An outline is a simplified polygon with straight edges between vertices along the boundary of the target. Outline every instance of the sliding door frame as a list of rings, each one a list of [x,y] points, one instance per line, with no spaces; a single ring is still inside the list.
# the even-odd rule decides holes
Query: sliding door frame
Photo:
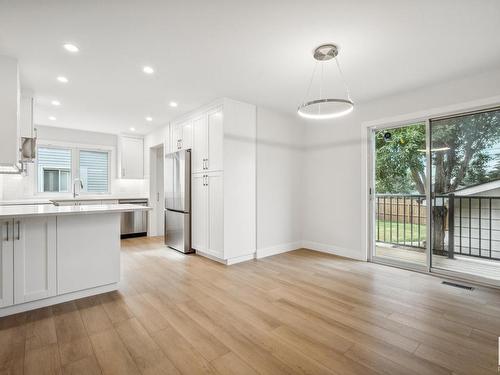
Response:
[[[371,262],[427,273],[433,275],[477,284],[491,287],[500,288],[500,281],[493,280],[485,277],[448,270],[436,268],[432,266],[431,248],[432,244],[432,175],[431,134],[431,120],[455,117],[500,108],[500,96],[431,110],[407,115],[373,121],[363,122],[362,127],[362,139],[366,139],[366,146],[363,150],[362,159],[362,168],[366,171],[365,188],[362,193],[362,199],[365,203],[362,207],[362,213],[366,219],[366,225],[362,233],[367,250],[366,259]],[[422,266],[402,261],[382,259],[375,256],[375,205],[374,200],[375,186],[375,140],[374,135],[376,130],[396,128],[417,123],[425,123],[426,129],[426,184],[427,216],[426,264]]]
[[[430,241],[426,240],[426,248],[425,250],[426,260],[425,264],[421,264],[402,261],[404,260],[377,257],[376,252],[376,242],[375,233],[377,222],[376,218],[375,201],[374,197],[376,192],[375,185],[375,166],[376,162],[375,135],[377,131],[399,128],[419,123],[425,123],[426,129],[426,150],[431,149],[428,146],[427,132],[429,125],[429,121],[422,119],[415,119],[415,120],[405,121],[400,123],[368,127],[367,131],[368,143],[368,179],[369,189],[368,210],[369,214],[368,223],[369,231],[368,235],[369,241],[369,249],[368,260],[375,263],[401,268],[407,269],[419,272],[429,272],[429,257]],[[426,237],[428,240],[430,233],[429,227],[427,224],[426,229]],[[426,207],[428,218],[429,212],[429,204]],[[427,186],[427,178],[426,181],[426,189],[429,193]],[[426,197],[428,203],[428,199],[427,192]]]

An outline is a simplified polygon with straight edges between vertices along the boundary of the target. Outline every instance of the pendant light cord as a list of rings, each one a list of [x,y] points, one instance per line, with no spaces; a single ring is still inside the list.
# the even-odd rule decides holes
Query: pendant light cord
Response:
[[[305,104],[309,95],[313,80],[318,64],[318,62],[316,62],[314,66],[310,81],[309,82],[308,88],[306,92],[306,94],[303,99],[302,104]]]
[[[345,89],[347,98],[350,100],[351,100],[349,89],[343,73],[338,60],[338,56],[334,58],[343,84]]]

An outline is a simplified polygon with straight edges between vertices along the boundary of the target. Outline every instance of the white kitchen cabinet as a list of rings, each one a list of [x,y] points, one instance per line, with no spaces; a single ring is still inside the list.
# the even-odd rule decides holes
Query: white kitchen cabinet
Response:
[[[118,159],[119,163],[119,173],[121,178],[126,179],[144,179],[144,142],[143,138],[128,136],[120,136],[119,143],[119,155]]]
[[[192,172],[197,173],[202,172],[206,170],[206,160],[208,157],[208,120],[206,114],[202,114],[201,116],[196,117],[193,121],[193,134],[192,157]]]
[[[0,56],[0,144],[0,171],[16,171],[20,157],[19,148],[19,119],[20,97],[20,89],[18,63],[16,59],[5,56]]]
[[[223,113],[222,108],[217,108],[204,113],[193,120],[192,172],[197,173],[205,171],[219,171],[223,169],[223,141],[224,137],[223,120]]]
[[[192,246],[194,249],[203,250],[208,249],[208,222],[209,218],[208,205],[208,198],[206,186],[206,174],[192,174],[192,181],[191,191],[192,203]]]
[[[253,258],[256,250],[256,187],[256,106],[224,98],[193,112],[190,117],[193,124],[192,167],[192,246],[197,252],[228,264]]]
[[[206,188],[208,191],[208,252],[221,258],[224,256],[224,205],[223,176],[222,172],[212,172],[206,175]]]
[[[184,149],[188,149],[192,148],[193,138],[193,124],[191,120],[180,122],[172,124],[171,137],[171,151],[175,151]]]
[[[17,219],[13,221],[14,267],[14,303],[17,304],[36,300],[49,297],[56,295],[56,260],[57,256],[56,235],[56,217],[32,217],[30,218]]]
[[[224,247],[223,194],[223,172],[211,172],[209,173],[193,174],[192,179],[192,247],[197,250],[222,259],[223,257]]]
[[[218,108],[208,113],[208,151],[206,165],[206,170],[211,171],[219,171],[223,169],[223,143],[224,139],[223,116],[222,108]]]
[[[1,222],[0,262],[0,307],[5,307],[13,304],[13,285],[14,281],[13,264],[13,256],[14,252],[13,243],[13,220],[5,220]]]

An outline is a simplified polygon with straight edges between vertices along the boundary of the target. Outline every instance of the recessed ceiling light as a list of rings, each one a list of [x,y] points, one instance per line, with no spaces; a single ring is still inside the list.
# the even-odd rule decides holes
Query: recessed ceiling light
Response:
[[[143,72],[147,74],[152,74],[154,73],[154,69],[152,67],[148,66],[144,66],[143,68]]]
[[[61,102],[60,104],[60,101],[56,100],[52,100],[51,103],[52,105],[56,106],[60,106]]]
[[[130,127],[130,131],[135,131],[136,129],[134,127]]]
[[[146,119],[145,120],[149,122],[153,121],[153,118],[149,116],[148,116],[144,118]]]
[[[178,105],[178,103],[173,101],[172,101],[168,104],[172,107],[177,107]]]
[[[70,52],[75,53],[79,51],[79,48],[73,44],[69,43],[67,43],[62,46],[66,49],[66,50]]]
[[[55,121],[56,119],[57,118],[53,116],[49,116],[48,119],[52,121]]]
[[[66,77],[62,76],[58,76],[57,79],[59,82],[64,83],[68,83],[68,79]]]

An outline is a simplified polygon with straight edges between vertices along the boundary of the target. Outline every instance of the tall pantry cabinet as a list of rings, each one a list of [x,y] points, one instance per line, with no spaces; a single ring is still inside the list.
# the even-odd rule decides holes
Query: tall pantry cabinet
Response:
[[[239,261],[253,258],[256,248],[256,106],[224,98],[201,109],[181,121],[191,124],[192,128],[192,246],[198,253],[228,264]]]

